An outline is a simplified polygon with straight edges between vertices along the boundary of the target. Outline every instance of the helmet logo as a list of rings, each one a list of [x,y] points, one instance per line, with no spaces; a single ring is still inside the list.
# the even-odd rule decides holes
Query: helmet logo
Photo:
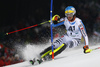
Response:
[[[74,10],[74,8],[70,8],[73,10]]]

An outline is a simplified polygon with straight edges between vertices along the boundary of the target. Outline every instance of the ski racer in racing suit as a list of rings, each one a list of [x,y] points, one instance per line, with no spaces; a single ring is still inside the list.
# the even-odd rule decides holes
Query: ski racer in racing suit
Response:
[[[77,18],[76,15],[76,11],[74,7],[72,6],[68,6],[65,10],[65,16],[67,17],[61,18],[59,21],[60,16],[58,15],[53,16],[53,21],[52,26],[55,27],[60,26],[58,25],[63,25],[64,24],[67,31],[65,35],[57,40],[53,43],[54,49],[54,56],[58,55],[59,54],[64,50],[67,48],[72,48],[78,46],[80,44],[82,36],[84,39],[84,46],[83,47],[84,51],[82,52],[87,53],[89,53],[91,51],[88,46],[89,43],[88,38],[85,27],[81,19]],[[50,60],[52,53],[51,46],[49,46],[49,47],[45,49],[45,50],[40,53],[41,58],[44,58],[46,61],[48,57]]]

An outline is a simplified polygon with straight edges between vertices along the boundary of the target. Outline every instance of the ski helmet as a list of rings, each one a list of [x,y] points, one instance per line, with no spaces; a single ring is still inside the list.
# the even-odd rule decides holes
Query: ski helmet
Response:
[[[76,11],[74,7],[73,6],[69,6],[65,8],[65,16],[68,16],[68,14],[72,14],[73,17],[76,13]]]

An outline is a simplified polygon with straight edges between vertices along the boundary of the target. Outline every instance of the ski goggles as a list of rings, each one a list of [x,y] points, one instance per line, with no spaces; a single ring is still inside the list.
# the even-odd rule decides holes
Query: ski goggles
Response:
[[[65,13],[74,13],[74,11],[70,10],[66,10]]]
[[[65,16],[69,17],[73,17],[73,13],[65,13]]]

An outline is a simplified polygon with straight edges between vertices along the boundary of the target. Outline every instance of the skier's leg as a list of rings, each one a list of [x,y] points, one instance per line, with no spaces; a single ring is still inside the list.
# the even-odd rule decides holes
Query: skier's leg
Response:
[[[40,55],[42,55],[48,51],[51,51],[51,46],[48,47],[41,52]]]
[[[65,35],[65,36],[56,40],[53,44],[55,49],[58,49],[59,49],[59,48],[63,43],[67,42],[69,38],[67,38],[69,37]],[[50,51],[52,54],[51,46],[45,49],[45,50],[40,53],[41,58],[43,58],[48,55],[49,55]],[[53,55],[59,54],[58,53],[59,51],[63,50],[62,49],[58,51],[57,52],[56,54]],[[67,40],[66,41],[66,39],[67,39]],[[55,51],[56,51],[57,50],[55,50]]]
[[[51,52],[52,52],[51,47],[50,45],[49,47],[48,47],[45,49],[43,49],[45,50],[40,53],[41,58],[45,57],[47,55]],[[64,39],[60,38],[54,42],[54,49],[58,48],[61,44],[63,44],[62,40]]]
[[[58,55],[59,54],[64,50],[66,49],[64,48],[70,48],[75,47],[79,45],[80,39],[78,40],[79,39],[74,39],[69,37],[66,35],[65,34],[63,38],[60,38],[53,43],[55,49],[54,50],[54,56]],[[52,55],[51,45],[50,47],[49,47],[48,48],[43,51],[45,52],[41,52],[42,56],[41,54],[41,58],[44,58],[45,56],[48,57],[48,54],[50,58]]]
[[[51,51],[51,46],[48,47],[43,51],[40,53],[41,58],[42,58],[49,54],[52,50]]]
[[[48,47],[47,49],[44,50],[44,52],[41,53],[44,53],[41,57],[40,59],[37,59],[35,58],[33,60],[30,60],[30,62],[31,64],[34,65],[35,62],[38,62],[39,64],[42,63],[45,60],[46,61],[46,60],[51,60],[52,59],[52,51],[48,52],[51,47]],[[60,45],[59,47],[54,50],[54,56],[55,56],[61,53],[63,50],[65,50],[66,47],[66,44],[62,44],[62,45]],[[44,52],[46,52],[45,54]],[[45,51],[45,50],[47,50]],[[46,51],[47,51],[47,52]]]
[[[63,44],[58,47],[59,48],[54,49],[54,50],[53,53],[54,51],[54,56],[56,56],[61,53],[61,52],[65,50],[66,46],[66,44]],[[46,56],[42,57],[44,60],[51,60],[52,58],[52,52],[53,51],[49,52]]]
[[[82,39],[76,38],[72,38],[66,35],[63,35],[65,36],[57,40],[53,43],[55,49],[56,48],[57,48],[64,43],[66,44],[66,48],[72,48],[78,46],[81,40]]]
[[[54,50],[54,56],[56,56],[66,49],[66,45],[67,46],[65,43],[59,46],[59,47]],[[51,57],[52,53],[52,52],[50,52],[49,54]]]
[[[64,43],[54,50],[54,57],[61,53],[63,51],[67,48],[71,48],[75,47],[79,45],[79,43],[76,39],[72,39],[68,41],[66,42],[68,43]],[[53,57],[52,56],[52,52],[49,53],[49,58]]]
[[[40,53],[41,58],[43,58],[51,52],[52,52],[51,47],[50,45],[49,47],[45,49],[45,50]],[[63,44],[62,40],[64,39],[60,38],[54,42],[54,49],[58,48],[60,45],[61,44]]]

